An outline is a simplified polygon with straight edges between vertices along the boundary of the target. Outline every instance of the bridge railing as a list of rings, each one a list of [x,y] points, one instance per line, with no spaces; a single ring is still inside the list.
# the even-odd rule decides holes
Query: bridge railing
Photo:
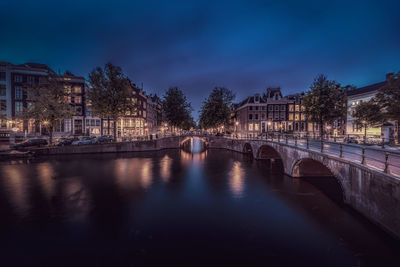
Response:
[[[275,133],[256,137],[239,137],[234,135],[228,136],[224,136],[227,138],[245,140],[261,140],[278,143],[315,151],[329,155],[359,163],[378,170],[398,176],[400,176],[400,149],[397,151],[387,149],[377,146],[373,146],[354,144],[344,142],[345,137],[338,137],[327,140],[323,138],[315,138],[312,136]]]

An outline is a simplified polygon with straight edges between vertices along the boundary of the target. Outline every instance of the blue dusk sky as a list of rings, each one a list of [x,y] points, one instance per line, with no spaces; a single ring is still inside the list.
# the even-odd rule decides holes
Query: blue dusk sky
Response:
[[[386,73],[400,71],[400,1],[350,1],[258,1],[254,0],[240,1],[188,1],[118,1],[90,1],[0,0],[0,60],[18,64],[26,62],[37,62],[47,64],[56,71],[70,70],[73,74],[85,76],[96,66],[102,66],[109,61],[122,67],[131,80],[150,93],[163,94],[168,87],[177,86],[184,90],[195,109],[193,115],[197,117],[201,102],[215,86],[224,86],[236,92],[238,101],[256,92],[264,92],[267,86],[281,86],[285,95],[306,90],[317,74],[322,73],[343,84],[352,84],[359,87],[384,80]]]

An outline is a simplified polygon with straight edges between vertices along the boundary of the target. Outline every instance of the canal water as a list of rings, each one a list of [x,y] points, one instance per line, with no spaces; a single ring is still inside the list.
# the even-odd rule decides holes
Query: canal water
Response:
[[[87,155],[41,158],[23,162],[1,163],[0,168],[0,266],[201,266],[399,266],[400,250],[397,242],[349,208],[329,198],[317,187],[301,179],[294,179],[283,175],[279,162],[272,163],[252,160],[238,153],[222,150],[204,150],[197,140],[191,144],[192,151],[175,149],[151,153]]]

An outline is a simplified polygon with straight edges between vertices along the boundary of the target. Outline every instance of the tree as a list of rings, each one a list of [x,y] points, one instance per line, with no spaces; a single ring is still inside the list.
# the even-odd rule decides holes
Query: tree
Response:
[[[381,106],[374,100],[376,99],[372,99],[366,102],[362,102],[358,105],[356,107],[352,115],[352,117],[356,118],[355,123],[359,126],[364,127],[364,142],[366,142],[366,134],[367,127],[375,127],[381,125],[384,121],[385,119],[383,114],[381,111]]]
[[[69,100],[70,92],[65,90],[63,79],[57,75],[50,75],[44,83],[40,83],[32,87],[31,91],[29,93],[30,104],[26,110],[20,114],[18,116],[24,119],[34,119],[35,122],[43,124],[49,130],[49,142],[52,143],[53,139],[53,133],[55,126],[65,119],[70,119],[74,115],[75,111]]]
[[[200,113],[200,119],[199,123],[201,127],[206,129],[210,128],[214,128],[219,126],[228,124],[230,119],[231,112],[232,102],[236,95],[230,90],[226,88],[222,87],[215,87],[208,97],[203,103]]]
[[[136,105],[132,97],[132,85],[130,81],[123,73],[120,67],[115,66],[111,63],[107,63],[103,69],[99,67],[95,68],[89,75],[89,87],[87,91],[87,94],[93,113],[102,118],[108,118],[108,129],[110,129],[110,118],[114,121],[113,127],[114,133],[114,141],[117,137],[117,120],[127,114],[134,112],[136,109]]]
[[[309,91],[307,91],[305,96],[302,101],[302,106],[304,107],[304,111],[309,121],[313,122],[318,123],[320,131],[321,139],[325,130],[323,128],[325,123],[331,123],[337,119],[343,118],[346,113],[346,96],[345,91],[339,84],[334,81],[329,80],[323,75],[318,75],[315,79],[311,86]]]
[[[398,142],[400,142],[399,128],[400,118],[400,71],[396,74],[390,75],[388,76],[386,85],[379,89],[377,94],[375,98],[377,102],[381,107],[381,111],[382,111],[386,120],[396,121],[397,127],[397,134]]]
[[[190,103],[187,101],[186,97],[183,92],[183,91],[176,87],[170,87],[167,91],[163,97],[163,110],[165,114],[167,122],[174,127],[183,128],[187,124],[193,119],[191,115],[192,108]]]

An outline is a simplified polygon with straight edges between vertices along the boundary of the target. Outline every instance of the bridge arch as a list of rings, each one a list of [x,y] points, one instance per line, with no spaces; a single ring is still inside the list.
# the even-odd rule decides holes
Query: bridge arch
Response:
[[[297,178],[305,178],[309,182],[319,188],[327,195],[341,202],[346,203],[348,199],[348,194],[346,189],[344,185],[345,180],[340,174],[334,171],[328,167],[322,162],[318,160],[310,158],[303,158],[294,162],[292,167],[291,176]],[[329,186],[323,185],[324,181],[329,181]],[[338,190],[335,193],[334,190]]]
[[[251,155],[251,157],[254,157],[253,149],[250,143],[244,143],[242,151],[245,154]]]
[[[191,136],[186,136],[188,137],[184,137],[181,141],[180,139],[180,147],[182,147],[185,143],[186,142],[193,138],[196,138],[200,140],[204,143],[205,147],[208,147],[208,141],[205,137]]]
[[[282,159],[282,158],[278,151],[274,148],[268,145],[262,145],[258,148],[257,155],[256,159]]]

